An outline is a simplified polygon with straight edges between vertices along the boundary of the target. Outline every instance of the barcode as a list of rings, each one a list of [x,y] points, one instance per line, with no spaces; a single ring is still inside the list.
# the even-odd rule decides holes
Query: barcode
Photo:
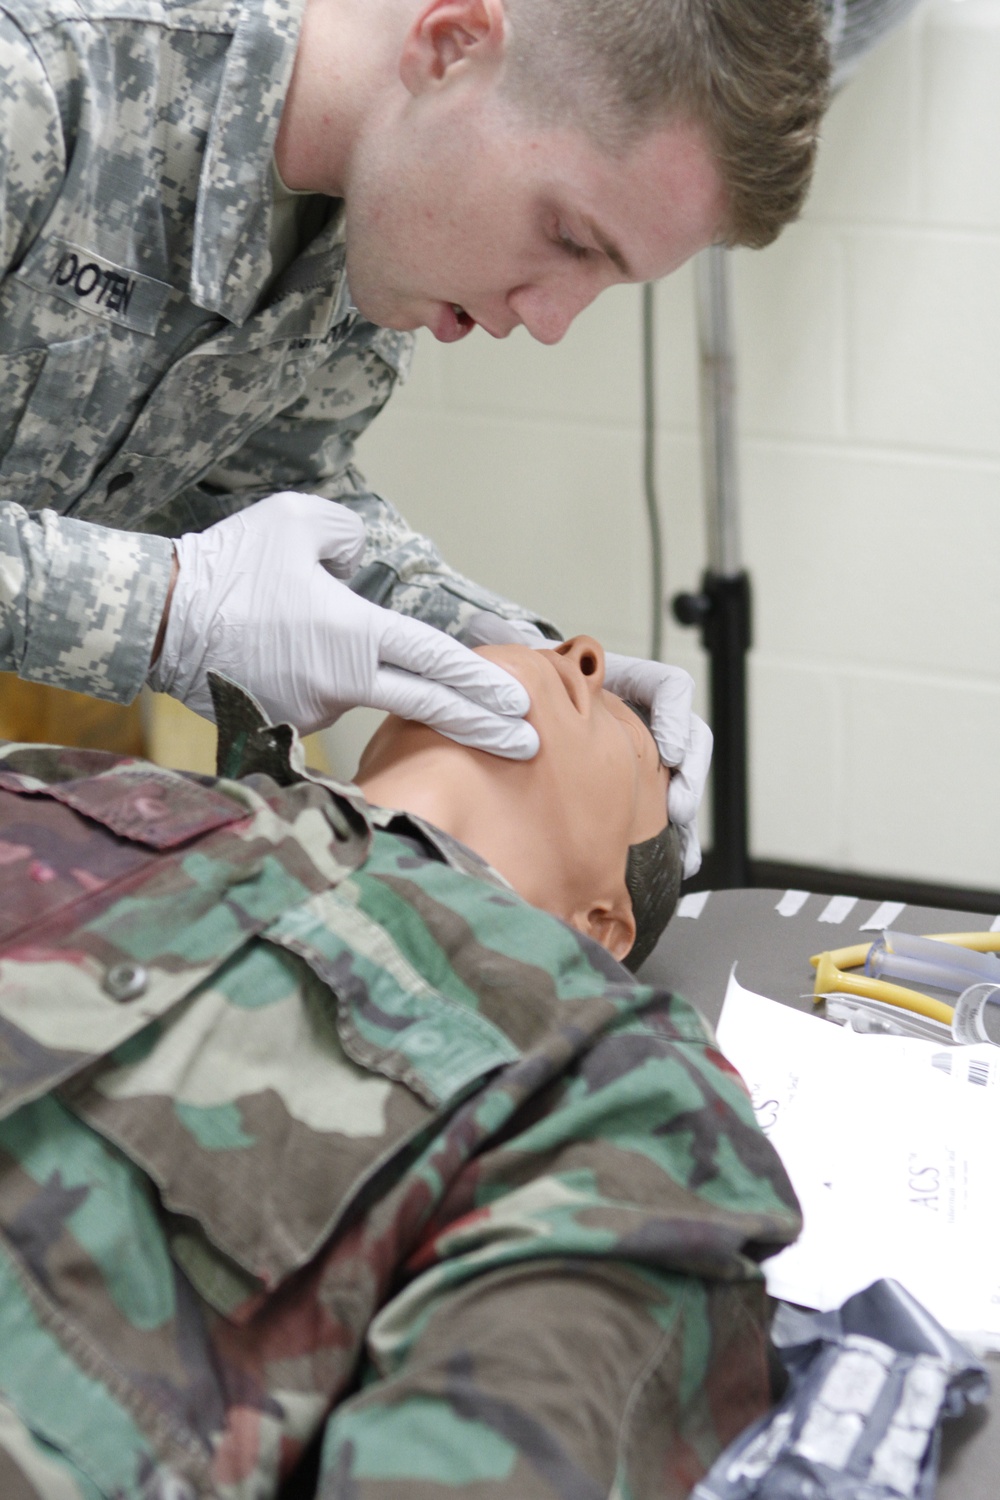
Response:
[[[988,1086],[992,1085],[993,1059],[972,1058],[967,1059],[962,1055],[964,1048],[934,1053],[931,1059],[932,1066],[942,1072],[981,1086]]]

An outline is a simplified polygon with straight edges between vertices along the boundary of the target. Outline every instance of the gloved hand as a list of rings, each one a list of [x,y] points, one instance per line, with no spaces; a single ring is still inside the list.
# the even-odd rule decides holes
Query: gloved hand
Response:
[[[650,710],[652,732],[664,764],[671,768],[668,809],[670,819],[678,828],[681,840],[685,878],[692,876],[701,867],[701,850],[697,827],[697,814],[703,795],[711,761],[713,738],[711,728],[691,710],[694,680],[684,669],[662,663],[605,652],[605,686],[617,695],[643,705]]]
[[[206,672],[214,668],[245,686],[274,721],[290,721],[304,734],[329,724],[348,708],[363,704],[427,723],[453,739],[513,759],[530,759],[538,749],[538,734],[522,718],[531,703],[525,688],[506,672],[432,626],[361,599],[340,580],[354,573],[364,548],[364,524],[345,507],[315,495],[281,491],[198,533],[187,533],[174,543],[179,566],[160,655],[149,676],[151,686],[178,698],[206,717],[213,717]]]
[[[696,819],[710,767],[713,739],[709,726],[691,710],[694,681],[684,669],[661,663],[605,652],[605,686],[616,695],[642,705],[650,710],[652,731],[663,761],[672,770],[668,799],[669,818],[679,829],[683,854],[685,879],[696,873],[702,862]],[[462,639],[471,645],[517,642],[541,649],[555,645],[531,622],[506,620],[485,610],[471,617],[462,632]]]

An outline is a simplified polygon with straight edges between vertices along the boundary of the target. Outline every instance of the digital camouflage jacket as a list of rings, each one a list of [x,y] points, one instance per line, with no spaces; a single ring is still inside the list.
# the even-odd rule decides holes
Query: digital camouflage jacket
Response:
[[[310,1493],[316,1470],[323,1500],[673,1500],[686,1494],[724,1445],[767,1406],[766,1301],[758,1262],[798,1233],[798,1210],[786,1175],[701,1018],[681,999],[638,983],[598,945],[521,900],[472,853],[416,819],[368,807],[357,792],[305,772],[293,730],[266,727],[243,695],[228,687],[217,700],[225,778],[194,777],[95,752],[13,744],[0,749],[0,1485],[4,1500],[253,1500]]]
[[[0,0],[0,670],[122,701],[132,698],[145,679],[170,577],[170,537],[201,528],[276,490],[303,488],[349,505],[366,521],[369,540],[357,591],[451,631],[480,608],[530,617],[450,570],[430,541],[412,531],[392,505],[370,492],[352,462],[353,441],[386,403],[410,358],[412,337],[369,325],[354,309],[345,277],[343,205],[329,199],[324,222],[293,263],[276,273],[271,261],[272,153],[305,0]]]

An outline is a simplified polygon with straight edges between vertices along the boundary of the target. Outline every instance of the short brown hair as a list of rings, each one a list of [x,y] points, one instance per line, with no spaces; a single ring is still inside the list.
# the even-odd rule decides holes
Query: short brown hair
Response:
[[[678,902],[683,871],[683,856],[677,826],[667,821],[659,833],[640,843],[628,846],[625,881],[631,903],[636,930],[633,946],[622,962],[634,973],[651,953],[671,918]],[[651,713],[648,707],[630,699],[624,699],[648,731],[652,735]]]
[[[607,150],[622,151],[641,134],[672,117],[692,120],[705,131],[725,187],[727,208],[722,237],[727,244],[759,248],[770,243],[801,210],[812,174],[821,118],[828,100],[830,64],[824,13],[820,0],[504,0],[510,29],[508,95],[543,123],[581,125]]]
[[[652,952],[677,906],[683,872],[683,860],[677,826],[669,822],[660,833],[642,843],[629,846],[626,869],[626,885],[631,901],[636,928],[636,935],[631,949],[622,962],[634,973]]]

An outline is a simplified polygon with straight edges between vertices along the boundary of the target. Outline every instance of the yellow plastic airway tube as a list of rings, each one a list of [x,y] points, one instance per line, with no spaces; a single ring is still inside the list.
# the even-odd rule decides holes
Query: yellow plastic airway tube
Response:
[[[959,932],[950,933],[924,934],[927,938],[949,943],[982,953],[1000,952],[1000,932]],[[814,968],[818,966],[822,957],[828,956],[833,964],[844,970],[863,964],[867,957],[871,943],[862,943],[829,951],[828,955],[812,955],[809,961]]]
[[[824,953],[817,957],[817,972],[814,990],[814,1003],[818,1003],[827,993],[834,991],[877,1000],[911,1011],[950,1026],[953,1015],[953,1007],[913,990],[884,981],[864,978],[845,972],[836,966],[833,953]],[[858,945],[867,953],[867,945]]]

